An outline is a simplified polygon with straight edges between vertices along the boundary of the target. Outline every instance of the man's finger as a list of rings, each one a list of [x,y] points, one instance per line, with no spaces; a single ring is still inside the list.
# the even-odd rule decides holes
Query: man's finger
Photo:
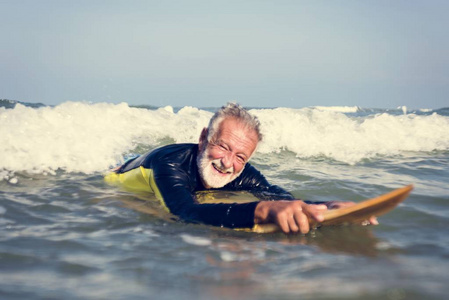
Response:
[[[328,210],[328,209],[327,205],[323,204],[311,204],[311,206],[315,209],[319,210],[320,211]]]
[[[324,216],[323,216],[321,211],[325,209],[317,207],[319,205],[307,205],[306,203],[304,208],[303,206],[303,211],[309,216],[312,221],[315,221],[320,222],[324,221]]]
[[[296,213],[295,216],[295,220],[298,225],[299,225],[299,229],[302,234],[304,234],[308,233],[310,229],[309,224],[309,220],[307,215],[301,212],[302,213]]]
[[[375,216],[371,216],[373,217],[370,217],[369,221],[371,225],[378,225],[379,223],[376,217]]]
[[[284,233],[288,233],[290,232],[290,228],[288,224],[287,218],[283,217],[284,218],[280,217],[278,220],[278,224],[281,229]]]
[[[297,232],[300,230],[300,227],[298,227],[299,223],[298,225],[293,215],[288,217],[288,222],[289,228],[291,231],[296,233]]]

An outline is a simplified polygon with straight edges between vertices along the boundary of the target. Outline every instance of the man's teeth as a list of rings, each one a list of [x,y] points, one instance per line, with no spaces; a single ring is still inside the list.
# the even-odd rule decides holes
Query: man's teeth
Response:
[[[231,172],[227,171],[226,172],[224,171],[216,165],[214,164],[211,165],[219,172],[223,174],[228,174]]]

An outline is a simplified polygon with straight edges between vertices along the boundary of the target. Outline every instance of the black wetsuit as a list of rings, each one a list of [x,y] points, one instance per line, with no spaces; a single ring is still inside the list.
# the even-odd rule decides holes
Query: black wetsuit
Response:
[[[125,163],[116,173],[122,174],[142,167],[147,170],[152,170],[151,175],[163,201],[170,212],[189,222],[199,222],[216,226],[221,226],[233,228],[243,228],[254,227],[254,213],[257,202],[238,204],[198,204],[195,200],[194,195],[196,191],[206,190],[199,176],[197,164],[198,144],[174,144],[159,148]],[[289,200],[294,199],[292,195],[276,185],[270,185],[263,175],[248,162],[240,176],[222,188],[214,190],[249,191],[259,199],[274,200]]]

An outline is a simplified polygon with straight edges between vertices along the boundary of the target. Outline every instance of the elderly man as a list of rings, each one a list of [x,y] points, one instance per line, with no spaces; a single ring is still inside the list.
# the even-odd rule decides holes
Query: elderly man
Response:
[[[119,182],[134,189],[152,192],[170,212],[187,221],[198,222],[216,226],[235,228],[252,228],[255,224],[276,223],[284,233],[309,232],[309,218],[318,222],[323,220],[322,212],[330,206],[336,207],[349,205],[347,203],[329,202],[328,205],[307,203],[301,200],[295,200],[293,196],[278,186],[269,184],[263,175],[248,162],[262,138],[259,121],[239,105],[231,103],[216,112],[210,121],[209,126],[203,129],[198,144],[175,144],[162,147],[129,161],[112,173],[106,176],[106,181]],[[197,204],[194,196],[195,192],[207,189],[217,189],[237,191],[248,191],[259,197],[262,201],[238,204]],[[370,223],[377,224],[376,219],[372,218]]]

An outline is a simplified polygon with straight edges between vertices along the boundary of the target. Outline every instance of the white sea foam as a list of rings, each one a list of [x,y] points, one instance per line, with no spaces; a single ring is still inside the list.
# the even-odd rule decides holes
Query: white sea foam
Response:
[[[188,234],[181,234],[180,236],[185,243],[186,241],[186,243],[198,246],[208,246],[212,244],[212,241],[206,238],[202,237],[193,236]]]
[[[19,104],[13,109],[0,108],[0,180],[14,178],[10,172],[23,171],[45,173],[60,169],[70,172],[82,172],[88,174],[104,171],[122,161],[124,155],[129,154],[140,144],[149,149],[167,142],[197,142],[202,128],[207,125],[212,113],[192,107],[185,107],[176,113],[169,107],[152,110],[130,107],[125,103],[120,104],[68,102],[54,107],[30,108]],[[337,111],[306,108],[302,109],[276,108],[278,109],[255,109],[251,111],[260,118],[265,139],[258,149],[262,155],[283,150],[290,150],[300,157],[326,156],[347,163],[356,163],[362,159],[379,155],[394,155],[406,151],[449,150],[449,117],[434,114],[425,116],[411,114],[394,116],[386,113],[362,117],[348,116]]]
[[[419,116],[412,114],[396,116],[384,113],[362,118],[358,117],[350,117],[343,114],[330,111],[321,111],[313,109],[294,109],[279,108],[271,110],[256,110],[252,111],[260,118],[263,125],[263,133],[266,141],[260,145],[259,151],[263,153],[276,152],[285,149],[293,152],[300,157],[310,157],[323,155],[340,161],[352,164],[364,159],[379,155],[395,155],[405,151],[421,151],[444,150],[449,149],[449,118],[441,115]]]
[[[361,110],[361,108],[357,106],[315,106],[311,108],[313,108],[324,111],[329,111],[345,113],[353,113],[357,112]]]
[[[408,109],[407,108],[406,106],[399,106],[398,109],[402,110],[403,114],[407,114]]]
[[[107,103],[91,104],[76,102],[67,102],[54,107],[45,107],[37,109],[26,107],[19,104],[13,109],[0,109],[0,169],[17,171],[22,170],[41,172],[53,172],[58,169],[74,172],[92,173],[107,169],[121,159],[122,155],[135,148],[137,144],[156,145],[163,139],[168,137],[177,142],[196,142],[202,128],[211,116],[210,112],[203,111],[190,107],[185,107],[176,114],[169,108],[162,108],[154,111],[145,109],[132,108],[124,103],[116,105]]]

